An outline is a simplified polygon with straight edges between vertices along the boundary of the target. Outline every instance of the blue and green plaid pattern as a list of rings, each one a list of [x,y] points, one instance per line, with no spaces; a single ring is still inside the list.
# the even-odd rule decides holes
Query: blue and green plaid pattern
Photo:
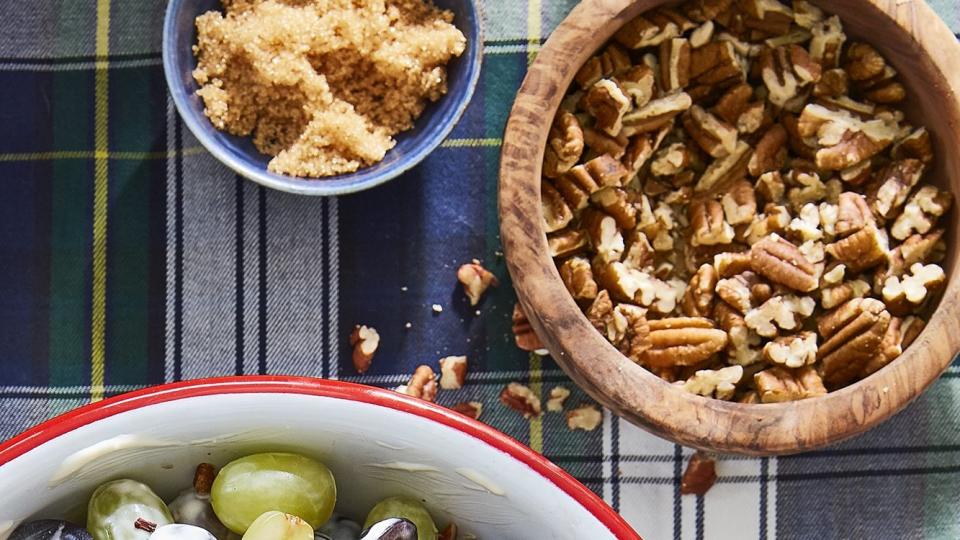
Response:
[[[496,403],[499,390],[511,380],[525,382],[543,396],[556,384],[574,388],[552,360],[525,354],[514,347],[509,323],[514,297],[499,247],[495,188],[500,138],[516,90],[542,41],[576,3],[572,0],[486,0],[486,56],[480,86],[469,110],[448,141],[417,169],[373,191],[337,199],[310,199],[269,191],[236,177],[203,150],[182,125],[167,96],[159,55],[164,0],[50,0],[0,3],[0,438],[7,438],[40,421],[93,400],[156,383],[225,374],[295,374],[328,377],[391,387],[405,382],[414,366],[456,353],[471,357],[467,387],[439,395],[443,405],[473,399],[486,403],[483,420],[543,453],[596,491],[625,516],[645,538],[960,538],[960,366],[955,366],[908,410],[857,440],[823,451],[780,459],[720,458],[718,484],[704,497],[680,496],[679,479],[690,451],[650,435],[606,413],[602,430],[570,432],[558,413],[527,421]],[[502,280],[476,310],[468,305],[455,279],[456,267],[479,257]],[[370,373],[358,377],[348,360],[347,333],[357,322],[377,327],[383,340]],[[940,0],[933,5],[954,28],[960,28],[960,8],[954,0]],[[576,389],[569,404],[589,401]]]

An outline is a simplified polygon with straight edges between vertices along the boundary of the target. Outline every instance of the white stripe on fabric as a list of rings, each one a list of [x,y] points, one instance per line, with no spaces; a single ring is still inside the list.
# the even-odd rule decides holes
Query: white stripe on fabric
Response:
[[[15,72],[57,72],[80,71],[87,71],[95,69],[97,63],[94,61],[84,61],[86,62],[54,63],[18,63],[0,62],[0,72],[8,71]],[[162,59],[158,58],[146,58],[148,59],[110,60],[110,70],[128,68],[132,68],[156,66],[162,65]]]
[[[176,270],[176,179],[176,161],[181,157],[174,152],[167,160],[166,193],[166,274],[165,345],[164,382],[170,382],[174,380],[175,363],[174,354],[175,298],[174,294]],[[166,114],[166,146],[167,150],[176,149],[176,140],[175,133],[178,117],[171,96],[167,93]]]
[[[343,338],[339,334],[339,227],[338,200],[335,196],[326,199],[327,205],[328,270],[327,274],[328,308],[327,330],[328,342],[328,361],[329,365],[328,378],[333,379],[339,379],[339,346]]]
[[[235,175],[209,154],[183,157],[183,299],[182,377],[186,379],[231,374],[235,372],[235,315],[236,311],[235,268]],[[184,130],[184,145],[193,138]]]
[[[323,217],[323,199],[289,194],[270,190],[266,197],[269,220],[267,231],[267,295],[268,301],[267,328],[267,340],[269,347],[266,370],[271,374],[293,374],[309,376],[321,376],[326,351],[324,346],[325,314],[322,291],[326,285],[323,268],[325,223]]]

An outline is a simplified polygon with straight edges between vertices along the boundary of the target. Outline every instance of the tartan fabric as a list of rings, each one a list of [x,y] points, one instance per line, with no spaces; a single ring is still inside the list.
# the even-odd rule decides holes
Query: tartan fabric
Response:
[[[450,354],[468,354],[472,369],[465,389],[440,393],[443,405],[474,398],[487,404],[482,420],[542,452],[600,494],[648,538],[960,538],[960,366],[955,366],[906,412],[860,438],[824,451],[780,459],[720,458],[718,483],[706,497],[680,497],[679,477],[690,451],[652,436],[606,413],[602,430],[569,432],[560,414],[527,421],[496,403],[501,387],[512,380],[527,382],[543,396],[555,385],[574,387],[550,359],[527,355],[513,347],[509,320],[514,299],[499,247],[495,197],[499,144],[508,111],[529,61],[543,39],[576,3],[572,0],[486,0],[486,53],[480,87],[467,113],[448,141],[420,166],[399,179],[371,191],[337,199],[309,199],[269,191],[236,177],[202,150],[180,122],[167,96],[158,54],[164,0],[51,0],[0,3],[0,179],[0,439],[9,437],[38,422],[93,400],[156,383],[224,374],[296,374],[337,378],[388,387],[403,383],[416,365]],[[475,311],[467,305],[454,277],[457,265],[476,257],[494,271],[502,282]],[[350,365],[346,334],[356,322],[375,326],[384,338],[371,371],[361,378]],[[960,8],[954,0],[932,2],[951,26],[960,29]],[[589,400],[575,388],[570,405]]]

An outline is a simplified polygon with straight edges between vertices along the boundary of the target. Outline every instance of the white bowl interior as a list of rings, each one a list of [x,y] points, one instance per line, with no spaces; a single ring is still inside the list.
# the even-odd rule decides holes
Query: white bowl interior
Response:
[[[338,487],[337,511],[361,521],[377,500],[390,495],[410,495],[423,500],[440,527],[454,520],[462,532],[482,538],[613,538],[612,533],[578,502],[528,465],[472,436],[429,419],[377,405],[329,397],[278,393],[237,394],[185,398],[123,412],[87,425],[53,439],[0,467],[0,531],[28,517],[71,517],[81,520],[88,496],[101,482],[122,477],[134,478],[153,487],[167,501],[190,484],[195,466],[204,461],[221,466],[232,459],[255,451],[282,450],[299,452],[319,459],[332,468]]]

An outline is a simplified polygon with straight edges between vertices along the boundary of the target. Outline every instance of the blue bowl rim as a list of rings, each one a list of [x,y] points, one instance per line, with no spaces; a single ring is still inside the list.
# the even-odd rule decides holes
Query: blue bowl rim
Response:
[[[462,116],[472,100],[479,78],[482,64],[484,43],[483,13],[477,0],[465,0],[473,11],[475,39],[467,43],[466,57],[472,47],[477,49],[469,68],[466,90],[460,102],[450,115],[441,119],[442,127],[427,138],[393,167],[382,171],[365,173],[363,168],[344,179],[338,176],[323,178],[306,179],[273,173],[263,169],[252,169],[233,157],[206,133],[202,122],[208,121],[204,115],[196,115],[187,102],[187,92],[176,77],[175,60],[175,44],[172,39],[177,10],[188,0],[170,0],[165,13],[162,41],[162,57],[165,80],[178,113],[198,142],[211,154],[235,172],[263,186],[294,194],[316,196],[332,196],[359,192],[380,185],[401,175],[420,163],[447,138]]]

